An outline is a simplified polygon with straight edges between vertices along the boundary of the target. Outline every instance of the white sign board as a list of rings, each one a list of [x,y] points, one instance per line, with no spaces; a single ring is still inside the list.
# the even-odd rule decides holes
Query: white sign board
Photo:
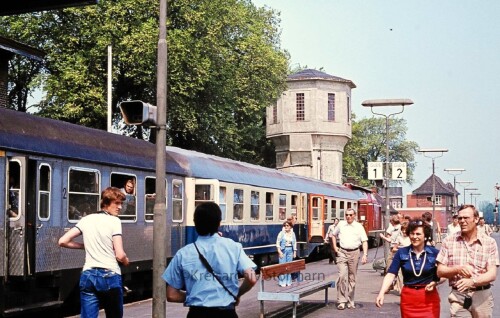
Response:
[[[407,166],[406,162],[392,162],[391,164],[392,176],[392,180],[406,181],[407,175]]]
[[[383,163],[381,162],[368,162],[368,179],[371,180],[383,180],[384,175],[383,172]]]

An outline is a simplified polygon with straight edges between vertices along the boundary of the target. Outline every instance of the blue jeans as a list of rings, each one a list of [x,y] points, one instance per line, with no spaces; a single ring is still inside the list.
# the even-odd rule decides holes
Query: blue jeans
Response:
[[[95,318],[99,316],[99,307],[100,305],[105,309],[106,317],[108,318],[112,317],[121,318],[123,315],[123,297],[122,280],[120,275],[110,270],[101,268],[94,268],[83,271],[80,278],[80,284],[81,318]]]
[[[290,262],[293,260],[293,248],[291,247],[285,247],[284,251],[283,249],[282,251],[284,255],[282,258],[279,258],[279,264],[283,263]],[[291,285],[292,281],[291,274],[286,274],[282,275],[279,275],[278,282],[280,286],[289,285]]]

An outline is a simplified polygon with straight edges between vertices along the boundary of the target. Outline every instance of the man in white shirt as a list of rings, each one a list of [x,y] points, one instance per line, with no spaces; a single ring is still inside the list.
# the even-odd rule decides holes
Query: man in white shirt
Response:
[[[447,236],[449,236],[457,232],[461,232],[461,228],[458,221],[458,215],[453,215],[453,218],[452,223],[447,226]]]
[[[350,207],[345,213],[346,221],[341,221],[335,230],[332,237],[333,243],[333,247],[338,256],[337,261],[339,272],[339,277],[337,285],[337,307],[340,311],[346,308],[355,309],[354,296],[355,284],[360,251],[358,247],[362,246],[363,254],[361,261],[363,265],[367,263],[368,239],[364,227],[356,221],[356,211]],[[340,241],[340,248],[336,246],[337,236]]]

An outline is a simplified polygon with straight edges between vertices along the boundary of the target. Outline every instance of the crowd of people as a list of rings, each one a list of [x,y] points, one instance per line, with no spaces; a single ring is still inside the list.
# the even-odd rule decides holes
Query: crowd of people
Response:
[[[493,296],[490,288],[496,277],[497,268],[500,264],[497,242],[490,237],[491,231],[473,205],[463,205],[453,217],[453,221],[447,228],[447,236],[442,241],[433,239],[432,220],[425,214],[415,219],[395,214],[390,220],[390,225],[381,237],[391,246],[391,255],[386,260],[386,273],[375,301],[377,307],[383,307],[386,293],[394,286],[400,294],[400,316],[405,318],[426,317],[439,317],[441,301],[436,286],[447,281],[452,289],[448,298],[451,317],[493,317]],[[189,307],[188,318],[207,317],[237,318],[236,309],[242,295],[249,291],[256,283],[256,265],[244,252],[241,244],[223,236],[218,230],[221,222],[221,211],[218,205],[212,202],[206,202],[195,207],[194,222],[198,237],[195,243],[188,244],[177,252],[162,276],[167,285],[167,302],[180,302]],[[61,247],[85,250],[86,258],[80,281],[81,317],[97,317],[100,304],[104,307],[107,317],[123,317],[123,288],[119,265],[128,265],[129,261],[123,249],[121,223],[117,216],[122,212],[127,190],[110,187],[102,192],[101,211],[84,217],[58,241]],[[345,220],[335,220],[326,232],[325,241],[329,247],[329,263],[338,265],[337,297],[336,304],[337,310],[356,309],[354,293],[359,262],[367,263],[368,239],[365,229],[357,220],[356,211],[350,208],[345,211]],[[297,255],[297,238],[293,229],[297,218],[293,216],[285,221],[275,241],[279,263],[291,262]],[[292,285],[295,278],[293,273],[279,276],[278,285],[284,287]],[[83,243],[74,240],[83,234]],[[237,277],[243,277],[241,283]]]
[[[448,280],[451,290],[448,300],[450,305],[450,317],[492,317],[493,311],[493,296],[490,288],[496,277],[497,268],[500,264],[497,244],[486,227],[482,227],[484,220],[473,205],[464,205],[459,208],[452,222],[447,228],[447,237],[436,242],[442,244],[438,250],[432,235],[432,221],[426,214],[421,218],[409,220],[405,230],[402,225],[400,232],[405,234],[409,239],[409,245],[399,243],[408,239],[390,240],[391,244],[399,245],[390,262],[387,263],[387,272],[375,302],[377,307],[383,306],[385,294],[389,291],[398,275],[402,275],[401,299],[400,303],[401,317],[409,318],[420,317],[440,317],[440,298],[435,286]],[[396,237],[403,238],[403,234]]]

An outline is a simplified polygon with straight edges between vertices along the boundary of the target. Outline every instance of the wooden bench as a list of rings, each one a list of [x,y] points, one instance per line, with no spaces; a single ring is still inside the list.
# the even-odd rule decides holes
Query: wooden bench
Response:
[[[331,280],[320,279],[314,275],[302,275],[300,271],[305,270],[306,267],[304,259],[285,263],[261,267],[260,271],[261,275],[260,280],[260,290],[257,297],[260,302],[260,318],[264,318],[264,301],[284,301],[293,302],[293,318],[296,318],[296,310],[301,298],[319,291],[324,290],[325,292],[325,306],[328,305],[328,288],[335,286],[335,281]],[[295,272],[299,272],[299,276],[296,283],[286,287],[279,287],[277,278],[279,275],[295,273]],[[275,287],[270,291],[264,291],[264,283],[269,280]],[[300,279],[304,276],[307,276],[306,279]]]

